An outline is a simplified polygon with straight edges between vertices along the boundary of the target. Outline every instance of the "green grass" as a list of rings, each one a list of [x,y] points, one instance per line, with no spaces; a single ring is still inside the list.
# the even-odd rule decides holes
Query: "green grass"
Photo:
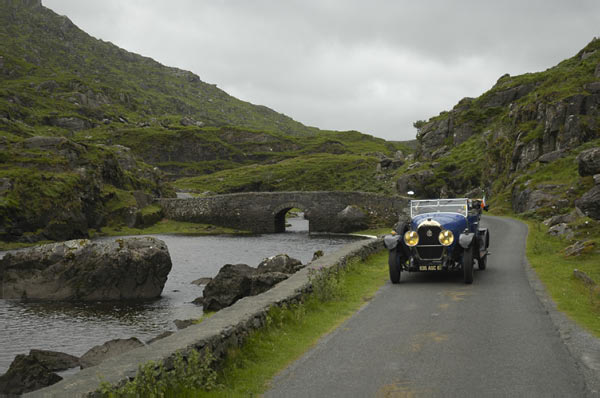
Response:
[[[324,335],[332,331],[364,305],[387,280],[386,253],[381,252],[360,263],[351,264],[347,271],[342,271],[337,278],[332,276],[335,281],[335,286],[327,287],[335,290],[329,300],[322,300],[315,296],[309,297],[304,304],[284,309],[273,310],[270,314],[270,325],[252,334],[242,348],[230,351],[223,370],[219,372],[218,382],[225,388],[209,392],[195,391],[201,397],[243,397],[256,396],[267,389],[270,381],[276,374],[298,358],[315,344]]]
[[[199,192],[208,191],[219,193],[247,192],[256,191],[316,191],[321,190],[358,191],[381,191],[387,188],[384,183],[375,180],[377,159],[375,157],[345,154],[341,155],[323,154],[314,154],[285,160],[275,164],[257,164],[219,172],[203,176],[180,179],[173,183],[177,188]]]
[[[352,234],[365,235],[380,236],[388,234],[390,234],[393,226],[388,227],[374,228],[358,231]]]
[[[154,234],[175,234],[195,236],[206,235],[235,234],[247,234],[247,231],[239,230],[223,227],[206,224],[179,221],[164,219],[153,225],[145,228],[132,228],[124,226],[111,226],[103,227],[99,233],[100,235],[115,236],[131,235]]]
[[[527,258],[559,309],[565,313],[577,323],[598,337],[600,337],[600,296],[597,290],[591,289],[573,276],[573,270],[578,269],[584,272],[595,281],[600,283],[600,256],[599,252],[600,244],[600,226],[598,222],[590,219],[580,221],[576,231],[577,235],[591,239],[595,244],[595,251],[576,257],[566,257],[563,251],[570,243],[565,240],[546,234],[547,228],[543,225],[534,221],[525,220],[529,228],[529,232],[527,244]]]

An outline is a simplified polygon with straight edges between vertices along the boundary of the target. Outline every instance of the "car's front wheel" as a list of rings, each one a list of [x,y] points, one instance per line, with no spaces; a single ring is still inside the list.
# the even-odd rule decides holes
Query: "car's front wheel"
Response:
[[[467,284],[471,284],[473,281],[473,247],[471,246],[464,250],[463,255],[463,264],[464,282]]]
[[[400,282],[401,268],[400,260],[397,249],[390,250],[389,253],[388,263],[389,267],[389,273],[390,279],[393,284],[396,284]]]

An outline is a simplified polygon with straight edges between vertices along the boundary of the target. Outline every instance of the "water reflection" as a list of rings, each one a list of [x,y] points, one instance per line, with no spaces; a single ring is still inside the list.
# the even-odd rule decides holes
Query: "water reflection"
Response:
[[[0,300],[0,374],[5,372],[15,355],[28,352],[32,348],[61,351],[79,356],[93,346],[111,339],[137,337],[141,340],[147,340],[167,330],[175,330],[173,320],[178,319],[196,318],[202,316],[202,308],[190,302],[202,294],[203,287],[189,283],[201,277],[213,277],[225,263],[245,263],[255,267],[265,257],[285,252],[305,263],[310,261],[315,251],[322,250],[327,253],[355,238],[340,236],[312,236],[307,233],[308,222],[301,217],[287,220],[291,224],[286,233],[244,237],[236,236],[211,236],[203,237],[160,235],[155,237],[166,241],[173,263],[173,267],[164,288],[162,297],[155,300],[106,303],[98,302],[82,303]]]

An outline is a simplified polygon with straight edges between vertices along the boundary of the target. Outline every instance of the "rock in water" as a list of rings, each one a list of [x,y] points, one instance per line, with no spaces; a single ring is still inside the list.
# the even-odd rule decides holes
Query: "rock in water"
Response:
[[[17,355],[11,364],[8,371],[4,375],[0,376],[0,396],[13,396],[36,390],[56,383],[62,380],[62,378],[50,370],[38,359],[34,356],[30,355]]]
[[[290,257],[286,254],[278,254],[278,255],[266,258],[259,264],[257,268],[257,272],[261,274],[272,272],[275,272],[288,274],[292,274],[296,272],[300,269],[304,267],[300,261],[296,259]]]
[[[79,366],[79,358],[72,355],[60,352],[32,349],[29,354],[31,356],[38,360],[42,364],[50,371],[62,371]]]
[[[203,293],[204,301],[203,299],[204,310],[211,311],[217,311],[232,304],[241,298],[250,295],[251,289],[251,277],[256,271],[256,269],[245,264],[226,264],[220,270],[216,276],[205,287]]]
[[[280,272],[269,272],[263,273],[256,274],[251,277],[251,284],[250,295],[252,296],[257,295],[266,291],[272,288],[273,286],[289,277],[289,274]]]
[[[0,261],[0,282],[3,288],[0,292],[0,298],[89,301],[147,298],[159,298],[172,266],[167,246],[163,241],[150,237],[139,238],[119,239],[115,241],[93,242],[86,240],[76,240],[39,246],[6,254]]]
[[[288,278],[290,274],[293,274],[303,267],[302,263],[299,260],[292,258],[285,254],[280,254],[275,256],[264,259],[258,266],[258,268],[254,268],[245,264],[227,264],[222,267],[217,275],[206,286],[203,292],[203,297],[193,301],[194,303],[203,305],[205,311],[217,311],[233,304],[242,297],[257,295],[268,290],[278,283]]]
[[[191,282],[191,284],[198,285],[196,286],[206,285],[213,279],[209,277],[202,277]]]
[[[98,364],[108,358],[145,345],[137,338],[133,337],[129,339],[116,339],[108,341],[101,345],[96,346],[87,351],[79,360],[81,369],[84,369]]]

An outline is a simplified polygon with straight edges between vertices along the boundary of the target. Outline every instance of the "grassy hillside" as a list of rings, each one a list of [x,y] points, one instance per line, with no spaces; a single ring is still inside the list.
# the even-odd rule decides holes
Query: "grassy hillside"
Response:
[[[0,116],[12,120],[23,120],[27,125],[55,134],[68,133],[70,129],[62,126],[56,121],[61,118],[76,118],[80,126],[86,128],[107,123],[115,123],[129,125],[148,124],[158,126],[178,125],[184,123],[211,126],[233,125],[256,129],[280,131],[292,134],[309,134],[312,130],[288,117],[263,106],[254,105],[234,98],[212,84],[205,83],[192,73],[175,68],[166,67],[151,59],[121,49],[110,43],[95,39],[76,27],[67,17],[61,16],[42,6],[25,6],[26,1],[0,1],[0,54],[3,58],[1,67],[2,85],[0,91]],[[19,130],[19,126],[4,123],[4,127]]]
[[[238,100],[190,72],[164,66],[149,58],[132,53],[90,36],[75,26],[67,17],[61,16],[42,6],[39,0],[1,0],[0,5],[0,143],[4,152],[0,155],[0,239],[20,242],[86,236],[89,229],[123,225],[138,226],[160,217],[144,207],[147,201],[141,193],[149,197],[174,194],[165,180],[175,181],[177,187],[197,192],[232,192],[249,190],[316,189],[334,190],[338,189],[389,190],[391,171],[375,176],[379,160],[393,157],[399,148],[406,154],[410,151],[403,143],[392,143],[353,131],[344,132],[324,131],[308,127],[268,108]],[[31,142],[41,142],[39,137],[61,138],[50,145],[30,148]],[[112,156],[117,168],[107,167]],[[48,231],[50,224],[62,226]]]
[[[416,122],[418,129],[417,164],[409,164],[398,170],[396,177],[420,173],[428,176],[415,183],[415,191],[430,195],[442,190],[450,196],[460,195],[475,188],[481,188],[495,196],[510,194],[517,179],[521,185],[527,180],[527,174],[546,173],[545,168],[552,167],[570,175],[574,182],[578,179],[575,155],[583,149],[591,147],[600,136],[600,112],[597,107],[600,102],[600,40],[595,39],[574,56],[543,72],[532,73],[516,76],[503,75],[489,91],[476,98],[463,98],[451,111],[444,111],[427,121]],[[550,156],[542,157],[552,152],[557,158]],[[560,162],[553,166],[545,166],[555,162]],[[422,173],[427,169],[432,173]]]

